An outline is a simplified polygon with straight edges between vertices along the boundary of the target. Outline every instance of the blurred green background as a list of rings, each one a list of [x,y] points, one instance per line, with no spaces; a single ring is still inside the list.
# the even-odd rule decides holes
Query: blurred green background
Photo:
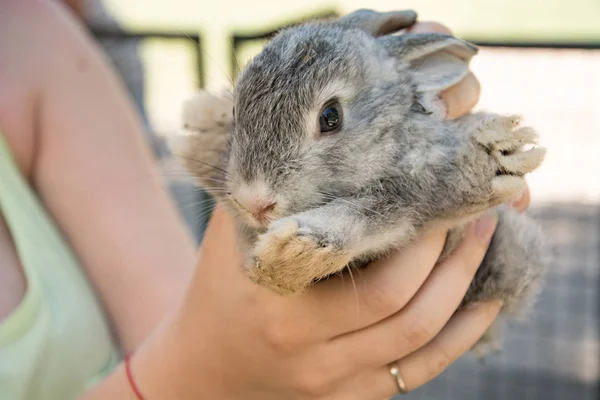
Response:
[[[107,0],[105,4],[131,28],[153,27],[169,28],[176,26],[182,29],[195,30],[199,28],[218,35],[229,29],[262,28],[269,24],[278,24],[288,19],[296,19],[302,15],[309,15],[316,9],[334,9],[344,13],[350,10],[364,7],[380,10],[410,8],[417,9],[424,19],[442,20],[461,35],[491,39],[509,39],[591,41],[598,39],[600,10],[600,2],[593,0],[455,0],[451,1],[437,0],[380,0],[362,1],[358,0],[330,1],[307,0],[295,2],[285,2],[270,0],[243,1],[235,0],[225,0],[208,2],[194,0],[146,1],[132,0]]]

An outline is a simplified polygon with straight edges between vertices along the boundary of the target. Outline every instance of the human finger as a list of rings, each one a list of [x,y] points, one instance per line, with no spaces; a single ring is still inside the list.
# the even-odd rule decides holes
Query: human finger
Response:
[[[443,91],[440,95],[440,97],[446,109],[446,119],[455,119],[467,113],[476,105],[480,98],[481,88],[479,81],[472,72],[469,72],[459,83]]]
[[[350,385],[349,390],[356,395],[356,398],[371,399],[378,399],[389,398],[400,393],[409,392],[432,380],[444,371],[460,357],[472,348],[494,322],[501,308],[501,302],[488,302],[461,310],[456,313],[433,340],[418,350],[394,363],[384,365],[368,374],[362,380],[362,385]],[[396,367],[400,381],[397,383],[391,372],[391,367]]]
[[[406,32],[413,33],[436,32],[447,34],[452,34],[451,30],[444,25],[437,22],[431,21],[423,21],[415,24],[406,30],[408,31]]]
[[[485,215],[466,228],[465,237],[449,258],[437,265],[419,291],[401,311],[378,324],[337,338],[334,343],[342,349],[351,349],[358,369],[369,365],[373,366],[385,364],[401,358],[415,351],[429,342],[436,336],[456,311],[473,279],[475,274],[485,255],[497,223],[497,215]]]
[[[467,113],[476,105],[479,100],[481,92],[481,88],[480,83],[473,73],[469,72],[460,82],[440,93],[440,98],[445,108],[446,116],[447,119],[455,119]],[[415,24],[406,31],[412,33],[437,32],[452,35],[452,31],[444,25],[433,21],[426,21]]]
[[[531,202],[531,197],[529,188],[527,188],[527,189],[521,198],[513,203],[512,205],[517,211],[522,212],[526,210],[529,206]]]
[[[374,324],[394,314],[404,307],[419,289],[438,260],[446,238],[446,229],[435,229],[419,237],[415,242],[403,249],[394,251],[390,256],[373,262],[363,270],[355,269],[349,274],[334,277],[313,286],[295,304],[294,317],[304,321],[304,329],[322,338],[330,339]]]

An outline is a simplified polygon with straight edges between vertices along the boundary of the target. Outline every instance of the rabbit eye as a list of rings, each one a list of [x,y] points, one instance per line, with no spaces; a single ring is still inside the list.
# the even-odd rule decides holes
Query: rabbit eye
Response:
[[[320,125],[320,129],[321,133],[331,134],[337,132],[341,126],[343,118],[342,108],[338,101],[330,103],[324,108],[320,115],[319,121]]]

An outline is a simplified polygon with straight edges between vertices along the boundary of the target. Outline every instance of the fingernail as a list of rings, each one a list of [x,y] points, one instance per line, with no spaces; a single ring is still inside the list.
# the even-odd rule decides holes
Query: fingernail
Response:
[[[467,310],[469,310],[478,308],[485,304],[487,304],[483,302],[478,301],[469,303],[465,306],[463,307]]]
[[[518,197],[513,197],[513,204],[518,203],[524,200],[526,193],[527,192],[524,192],[520,194],[519,193]]]
[[[523,204],[526,200],[528,194],[527,191],[521,195],[518,199],[512,202],[512,207],[515,208],[519,209],[525,204]]]
[[[503,301],[498,299],[499,300],[494,300],[490,302],[492,306],[500,308],[503,307],[504,303]]]
[[[497,222],[498,218],[496,214],[487,214],[477,219],[475,226],[475,233],[477,237],[482,243],[486,244],[491,238],[495,229]]]
[[[498,299],[489,301],[486,302],[482,301],[478,301],[470,303],[465,306],[465,309],[469,310],[474,309],[489,307],[489,308],[494,309],[501,308],[503,305],[503,301]]]
[[[521,196],[521,197],[511,203],[512,207],[519,207],[520,203],[524,200],[524,196]]]
[[[491,314],[495,315],[500,312],[504,304],[502,300],[493,300],[486,303],[483,303],[486,305],[488,312],[493,313]]]

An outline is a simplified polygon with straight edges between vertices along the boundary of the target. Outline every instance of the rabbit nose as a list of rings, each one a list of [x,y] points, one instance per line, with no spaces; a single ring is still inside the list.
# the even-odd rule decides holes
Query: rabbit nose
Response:
[[[233,193],[230,193],[231,198],[236,205],[242,209],[254,219],[262,224],[269,222],[277,211],[277,203],[271,194],[269,189],[265,185],[255,183],[247,185],[241,185],[233,190]]]
[[[251,214],[258,220],[263,220],[270,212],[274,211],[276,206],[276,202],[264,203],[254,202],[250,204],[248,209]]]
[[[234,201],[242,208],[254,217],[257,221],[263,221],[267,219],[269,214],[275,210],[277,203],[268,199],[259,198],[247,199],[234,198]]]

